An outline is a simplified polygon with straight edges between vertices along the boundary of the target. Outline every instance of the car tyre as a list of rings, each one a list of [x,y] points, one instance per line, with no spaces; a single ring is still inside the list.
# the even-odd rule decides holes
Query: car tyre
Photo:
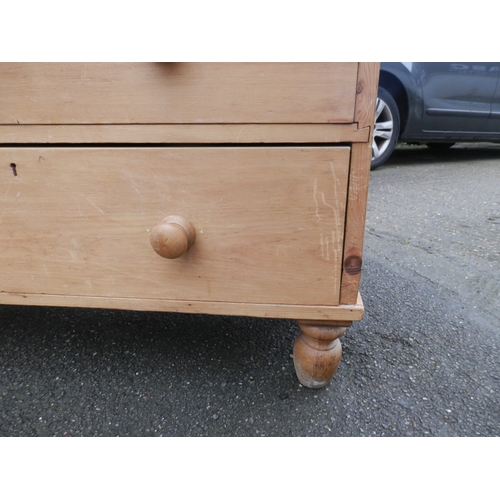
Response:
[[[399,137],[400,125],[400,114],[396,103],[390,92],[379,86],[375,115],[374,131],[372,145],[372,154],[371,169],[374,169],[386,162],[393,152],[396,146]]]

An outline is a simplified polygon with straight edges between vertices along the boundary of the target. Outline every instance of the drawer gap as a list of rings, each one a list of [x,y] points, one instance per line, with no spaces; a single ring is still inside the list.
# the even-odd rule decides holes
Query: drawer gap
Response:
[[[343,147],[350,147],[351,143],[339,142],[332,143],[318,142],[284,143],[280,142],[262,143],[246,143],[242,144],[228,143],[192,143],[188,144],[184,143],[32,143],[28,144],[15,142],[0,144],[0,148],[22,147],[27,149],[34,148],[70,148],[74,149],[97,148],[118,148],[122,149],[133,148],[151,149],[158,148],[215,148],[234,148],[235,146],[245,148],[293,147],[311,147],[320,148]]]

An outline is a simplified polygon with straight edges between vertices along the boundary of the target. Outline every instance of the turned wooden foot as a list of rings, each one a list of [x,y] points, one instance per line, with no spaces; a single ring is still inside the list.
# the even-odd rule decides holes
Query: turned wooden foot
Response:
[[[326,385],[330,380],[337,369],[341,359],[342,349],[339,339],[353,322],[321,321],[297,321],[302,333],[295,339],[294,350],[294,363],[297,376],[301,384],[309,388],[320,388]]]

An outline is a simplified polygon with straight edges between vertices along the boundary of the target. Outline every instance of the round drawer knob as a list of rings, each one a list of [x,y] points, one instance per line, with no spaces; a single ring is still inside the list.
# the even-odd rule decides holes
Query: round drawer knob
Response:
[[[152,248],[161,256],[165,258],[172,259],[178,258],[186,252],[193,243],[195,236],[195,231],[191,223],[183,217],[177,216],[169,216],[164,219],[151,231],[150,240]]]

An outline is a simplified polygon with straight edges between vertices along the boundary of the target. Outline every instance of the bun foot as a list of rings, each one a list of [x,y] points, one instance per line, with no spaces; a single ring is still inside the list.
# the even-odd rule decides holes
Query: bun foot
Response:
[[[309,388],[321,388],[328,384],[340,364],[342,353],[342,347],[339,339],[345,332],[352,322],[318,321],[297,321],[302,333],[295,339],[294,350],[294,363],[297,376],[301,384]]]

